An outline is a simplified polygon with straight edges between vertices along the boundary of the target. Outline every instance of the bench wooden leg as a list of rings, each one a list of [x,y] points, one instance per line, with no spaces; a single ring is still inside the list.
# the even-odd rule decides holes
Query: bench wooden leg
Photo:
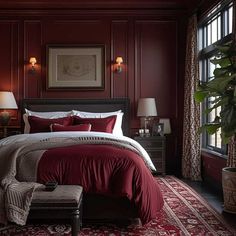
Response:
[[[72,217],[71,222],[72,220],[71,224],[72,232],[72,236],[77,236],[79,231],[80,231],[80,213],[79,209],[77,210],[72,213]]]

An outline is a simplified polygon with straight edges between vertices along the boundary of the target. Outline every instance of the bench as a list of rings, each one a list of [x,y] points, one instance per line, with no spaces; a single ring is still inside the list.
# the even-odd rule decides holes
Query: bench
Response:
[[[55,190],[51,191],[45,191],[45,187],[38,188],[34,193],[31,204],[28,218],[29,220],[34,219],[32,220],[39,219],[71,219],[71,224],[72,236],[77,236],[81,226],[82,226],[82,195],[83,187],[76,185],[58,185]]]

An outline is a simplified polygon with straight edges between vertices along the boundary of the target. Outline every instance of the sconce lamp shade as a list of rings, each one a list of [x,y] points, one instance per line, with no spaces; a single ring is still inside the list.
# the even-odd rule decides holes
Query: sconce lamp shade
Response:
[[[37,61],[35,57],[30,57],[29,63],[33,66],[35,65]]]
[[[0,109],[16,109],[18,108],[13,94],[12,92],[0,91]]]
[[[117,57],[116,59],[116,63],[119,64],[123,63],[123,58],[121,57]]]
[[[164,134],[170,134],[171,133],[171,129],[170,120],[169,118],[160,118],[159,121],[159,123],[163,123],[164,125]]]
[[[0,115],[0,122],[2,126],[7,126],[9,122],[10,118],[10,116],[9,112],[5,111],[5,109],[16,109],[18,108],[13,94],[12,92],[0,91],[0,109],[4,109],[4,110]]]
[[[120,56],[116,58],[116,65],[117,63],[116,67],[116,71],[117,73],[121,73],[122,72],[122,68],[121,64],[123,63],[123,58]]]
[[[137,116],[144,117],[150,117],[157,116],[157,111],[156,107],[155,98],[140,98],[138,102],[138,105]]]

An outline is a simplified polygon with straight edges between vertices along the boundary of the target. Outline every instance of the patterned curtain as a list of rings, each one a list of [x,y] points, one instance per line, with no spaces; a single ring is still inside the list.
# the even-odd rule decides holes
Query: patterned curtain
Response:
[[[184,97],[184,110],[183,133],[183,146],[182,169],[182,173],[183,177],[196,181],[201,181],[201,164],[200,141],[200,135],[198,134],[198,130],[200,126],[200,105],[195,102],[194,97],[194,93],[198,84],[199,79],[199,75],[197,53],[197,16],[193,15],[189,20],[188,25],[187,40],[185,68],[185,74]]]
[[[227,166],[234,167],[236,167],[236,135],[234,135],[231,139],[228,145],[228,153]],[[233,37],[235,41],[236,39],[236,0],[233,0]]]

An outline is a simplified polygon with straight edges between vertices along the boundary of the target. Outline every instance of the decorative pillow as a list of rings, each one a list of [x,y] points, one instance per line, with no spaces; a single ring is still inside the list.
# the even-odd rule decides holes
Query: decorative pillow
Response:
[[[67,126],[55,123],[56,124],[51,124],[50,126],[51,132],[68,131],[90,131],[91,129],[91,124],[87,124],[71,125]]]
[[[84,124],[88,123],[91,124],[91,131],[101,132],[112,133],[116,120],[116,116],[110,116],[106,118],[82,118],[78,116],[73,116],[74,118],[74,124]]]
[[[24,133],[30,133],[30,127],[28,119],[28,116],[36,116],[36,117],[52,119],[58,118],[67,117],[72,115],[72,111],[64,111],[48,112],[39,112],[33,111],[26,109],[25,110],[26,114],[23,114],[23,118],[25,125],[24,129]]]
[[[34,116],[28,116],[28,120],[30,125],[30,133],[45,132],[50,132],[50,125],[54,123],[57,123],[63,125],[68,125],[66,126],[72,125],[73,121],[73,117],[65,117],[61,118],[51,119],[42,118]]]
[[[75,110],[72,110],[73,115],[80,116],[78,117],[85,118],[104,118],[112,116],[117,116],[116,118],[116,122],[115,124],[112,132],[114,135],[123,136],[122,125],[123,114],[122,110],[120,110],[112,112],[105,112],[99,113],[87,112]]]

